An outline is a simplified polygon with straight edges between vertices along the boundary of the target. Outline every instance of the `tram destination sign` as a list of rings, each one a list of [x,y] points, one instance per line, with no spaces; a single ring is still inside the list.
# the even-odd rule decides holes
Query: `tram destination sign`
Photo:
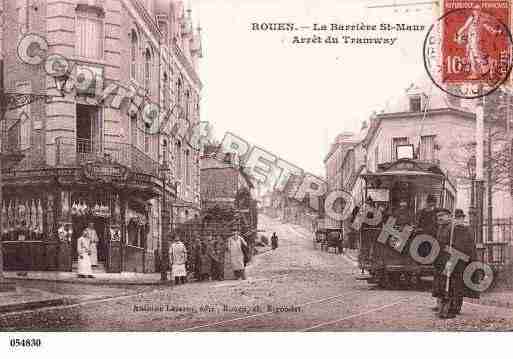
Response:
[[[94,181],[110,182],[115,181],[126,181],[128,177],[128,169],[121,165],[116,163],[94,162],[88,162],[84,167],[84,176],[88,179]]]

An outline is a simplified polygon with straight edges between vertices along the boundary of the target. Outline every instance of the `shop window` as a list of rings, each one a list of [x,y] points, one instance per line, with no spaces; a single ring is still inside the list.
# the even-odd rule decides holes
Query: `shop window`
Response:
[[[93,12],[84,10],[85,11],[77,11],[76,24],[76,34],[77,40],[76,48],[77,56],[90,59],[103,59],[103,19]]]

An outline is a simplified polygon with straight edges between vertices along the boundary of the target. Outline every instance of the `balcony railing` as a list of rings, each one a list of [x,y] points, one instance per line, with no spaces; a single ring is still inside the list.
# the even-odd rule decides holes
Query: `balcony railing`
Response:
[[[90,161],[101,160],[108,158],[127,167],[136,172],[157,176],[159,167],[156,161],[132,144],[116,142],[99,142],[86,139],[79,139],[60,137],[56,139],[56,166],[79,166]]]

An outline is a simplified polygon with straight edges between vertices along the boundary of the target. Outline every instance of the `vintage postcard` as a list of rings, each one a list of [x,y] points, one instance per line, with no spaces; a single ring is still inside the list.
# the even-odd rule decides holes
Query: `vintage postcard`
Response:
[[[39,332],[458,332],[509,331],[513,329],[513,96],[510,77],[513,64],[512,5],[510,0],[322,0],[2,0],[0,4],[0,121],[0,327],[11,351],[45,346]]]

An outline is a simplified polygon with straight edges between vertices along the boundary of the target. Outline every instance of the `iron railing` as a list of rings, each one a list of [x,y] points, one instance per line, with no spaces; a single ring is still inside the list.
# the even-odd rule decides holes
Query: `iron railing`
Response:
[[[157,162],[148,155],[132,144],[117,142],[110,142],[106,141],[102,142],[94,141],[87,139],[78,139],[72,138],[60,137],[56,139],[56,166],[79,166],[87,162],[105,159],[107,158],[111,160],[127,167],[136,172],[157,176],[159,167]]]

